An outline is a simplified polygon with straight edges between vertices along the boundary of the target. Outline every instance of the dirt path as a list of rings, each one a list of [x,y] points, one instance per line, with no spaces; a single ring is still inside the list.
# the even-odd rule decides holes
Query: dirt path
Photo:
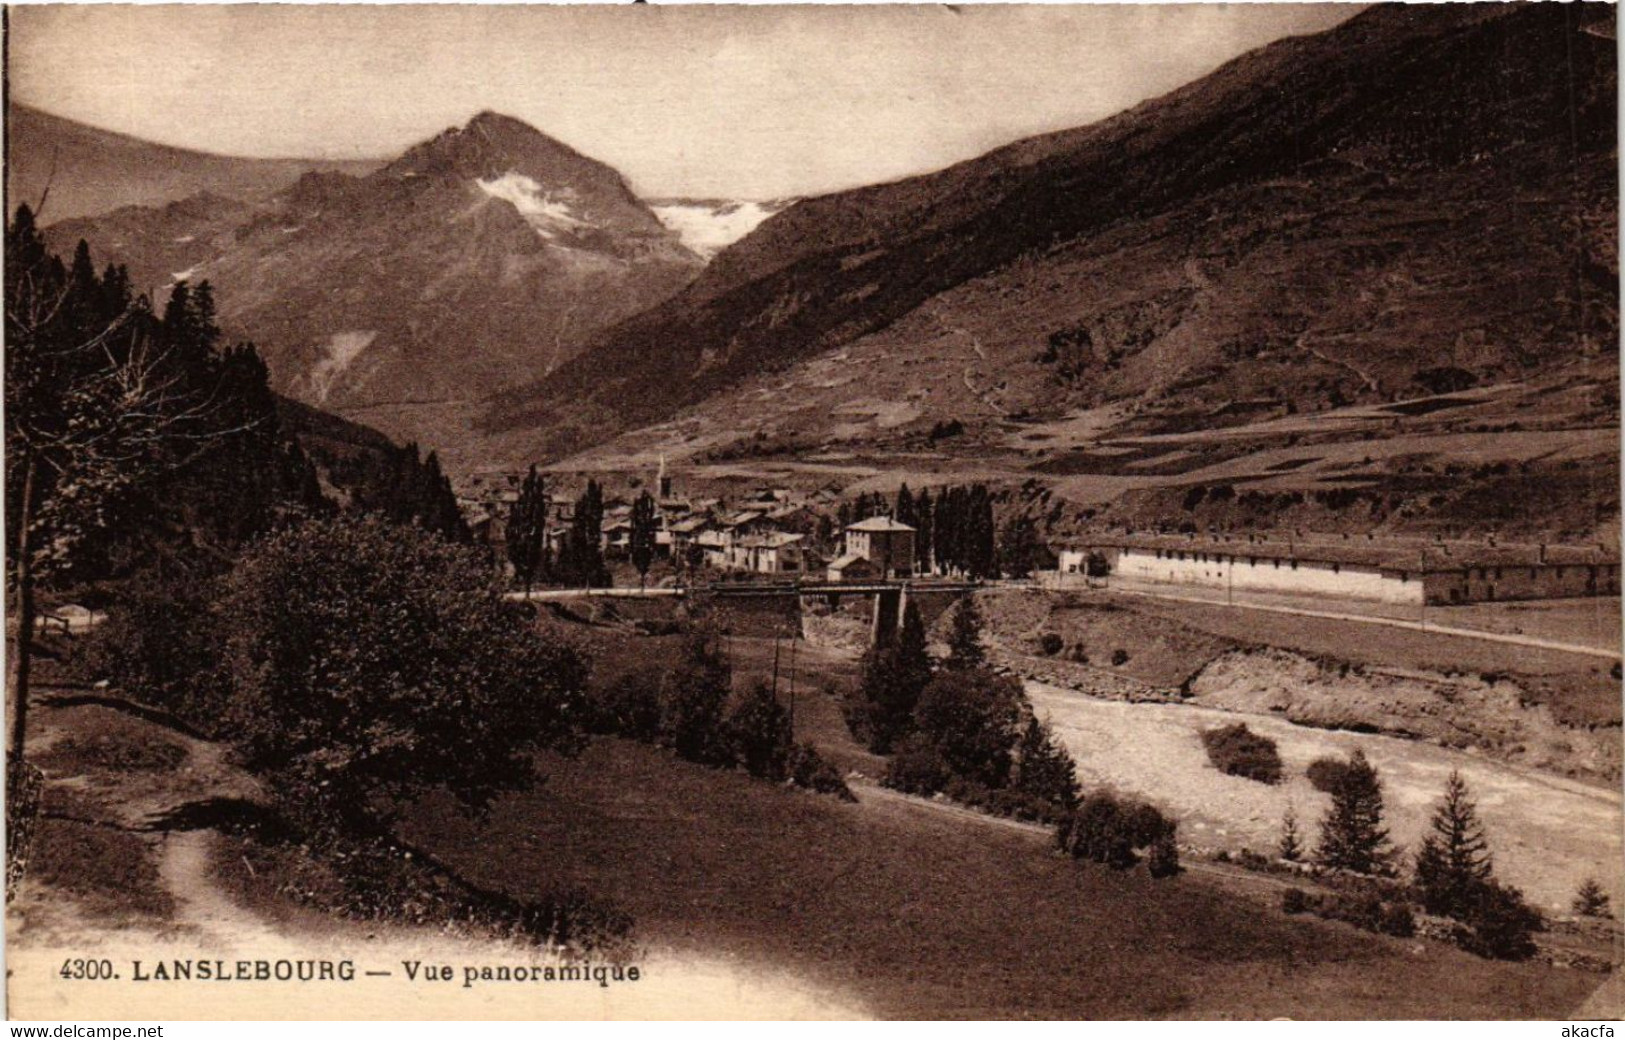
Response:
[[[403,961],[452,965],[459,978],[465,965],[557,966],[555,955],[535,946],[436,929],[324,918],[308,927],[300,923],[303,910],[272,920],[241,904],[216,873],[225,840],[212,828],[176,829],[170,821],[219,797],[237,798],[257,792],[259,784],[227,764],[220,746],[103,705],[41,709],[34,717],[37,753],[71,735],[107,731],[114,723],[134,739],[184,746],[188,755],[180,769],[116,773],[101,769],[88,778],[63,763],[48,784],[96,794],[96,825],[150,836],[156,828],[157,883],[173,900],[173,910],[165,921],[113,921],[88,909],[74,893],[26,876],[7,919],[8,1014],[14,1019],[252,1019],[367,1018],[541,1019],[872,1018],[867,1008],[849,994],[827,991],[792,973],[664,948],[649,948],[634,959],[644,975],[638,984],[605,989],[593,984],[426,984],[405,979]],[[135,984],[137,960],[149,977],[161,961],[351,961],[356,971],[352,981],[313,982],[239,981],[229,986]],[[65,958],[111,959],[120,978],[92,984],[60,977]]]
[[[276,929],[254,913],[239,904],[221,888],[215,878],[213,863],[216,854],[217,836],[214,831],[201,829],[168,833],[163,839],[160,856],[159,875],[161,883],[175,902],[174,923],[195,932],[206,942],[260,948],[282,944],[283,938]]]

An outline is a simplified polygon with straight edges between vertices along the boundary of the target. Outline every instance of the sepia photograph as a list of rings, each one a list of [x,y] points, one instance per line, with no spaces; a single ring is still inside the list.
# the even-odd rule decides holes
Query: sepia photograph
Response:
[[[5,940],[7,1018],[16,1021],[535,1020],[1602,1021],[1624,1016],[1618,8],[1601,3],[642,4],[13,4],[4,8]]]

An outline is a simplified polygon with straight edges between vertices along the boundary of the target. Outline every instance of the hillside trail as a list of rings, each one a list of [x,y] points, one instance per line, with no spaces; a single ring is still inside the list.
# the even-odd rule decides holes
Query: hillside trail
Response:
[[[174,901],[174,923],[196,934],[208,943],[265,949],[284,945],[284,935],[259,915],[237,903],[218,883],[213,864],[217,853],[218,835],[211,828],[168,832],[160,844],[159,881]]]
[[[435,1018],[478,1019],[841,1019],[874,1017],[861,1000],[774,965],[741,963],[727,955],[663,946],[645,946],[633,958],[643,975],[638,984],[602,988],[594,982],[517,986],[463,985],[463,971],[470,966],[558,966],[559,954],[533,944],[438,927],[338,918],[287,900],[267,914],[243,904],[221,876],[229,839],[205,821],[217,819],[223,802],[266,802],[262,784],[230,763],[225,746],[124,711],[109,696],[92,705],[55,708],[46,703],[36,714],[35,755],[94,723],[107,724],[106,711],[119,712],[127,733],[149,742],[184,745],[187,759],[172,770],[77,773],[60,765],[46,786],[95,795],[101,804],[83,803],[69,819],[155,839],[157,882],[174,907],[165,919],[108,919],[93,912],[69,890],[52,887],[25,873],[16,903],[7,908],[8,1014],[14,1019],[41,1021],[91,1017],[170,1019]],[[260,961],[354,962],[354,980],[309,982],[241,981],[232,986],[130,985],[137,961],[149,975],[168,962],[200,963],[212,959]],[[65,958],[110,958],[121,978],[91,987],[60,975]],[[404,976],[405,961],[454,966],[458,983],[427,985]]]

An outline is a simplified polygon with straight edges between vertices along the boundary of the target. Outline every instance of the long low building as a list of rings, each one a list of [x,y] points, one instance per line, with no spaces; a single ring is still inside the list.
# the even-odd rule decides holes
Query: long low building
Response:
[[[1618,595],[1620,590],[1619,552],[1599,546],[1495,545],[1484,543],[1279,542],[1194,536],[1161,536],[1092,541],[1063,549],[1059,555],[1059,583],[1084,582],[1090,554],[1104,557],[1114,578],[1153,584],[1306,596],[1336,597],[1401,604],[1440,604]]]

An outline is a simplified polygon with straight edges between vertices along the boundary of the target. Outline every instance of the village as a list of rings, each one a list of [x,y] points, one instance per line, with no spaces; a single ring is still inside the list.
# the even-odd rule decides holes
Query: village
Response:
[[[1619,546],[1503,542],[1491,535],[1477,540],[1318,533],[1150,532],[1119,529],[1038,542],[1029,567],[998,577],[1058,590],[1097,587],[1168,589],[1219,594],[1229,603],[1239,595],[1338,600],[1397,608],[1618,596],[1621,589]],[[937,562],[916,527],[897,519],[884,500],[877,514],[852,519],[854,508],[833,484],[807,493],[786,486],[759,485],[733,500],[684,494],[663,459],[650,487],[655,503],[654,557],[664,565],[663,583],[797,580],[830,583],[967,577],[963,570]],[[477,475],[459,493],[459,504],[475,538],[501,556],[508,513],[519,498],[522,473]],[[606,500],[599,548],[607,562],[627,560],[634,526],[633,503],[623,496]],[[571,525],[576,499],[562,491],[548,497],[547,549],[557,553]]]

